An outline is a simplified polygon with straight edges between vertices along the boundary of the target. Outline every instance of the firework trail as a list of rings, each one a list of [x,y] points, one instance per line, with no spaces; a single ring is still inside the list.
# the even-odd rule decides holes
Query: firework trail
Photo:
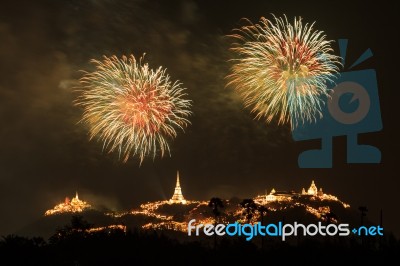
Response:
[[[245,20],[250,24],[234,30],[234,35],[229,35],[236,40],[231,49],[236,56],[230,73],[227,77],[228,85],[232,85],[243,99],[246,107],[251,107],[257,118],[265,117],[268,123],[273,119],[278,119],[278,124],[290,123],[292,130],[297,126],[307,122],[313,122],[318,118],[322,117],[321,109],[324,104],[324,96],[328,96],[327,81],[332,81],[339,69],[339,57],[332,54],[331,41],[326,40],[324,33],[313,29],[313,24],[303,24],[301,18],[295,18],[293,25],[289,23],[286,17],[278,18],[274,16],[275,21],[273,22],[262,17],[257,25]]]
[[[80,80],[81,85],[80,94],[75,103],[84,109],[82,121],[90,125],[90,139],[96,137],[103,142],[103,149],[107,149],[109,152],[118,151],[121,159],[126,162],[130,156],[138,156],[141,164],[145,157],[150,155],[154,157],[159,153],[163,155],[170,152],[167,138],[175,138],[177,134],[176,129],[184,129],[190,122],[186,119],[191,113],[189,109],[192,101],[184,99],[184,89],[178,81],[172,83],[165,69],[161,67],[155,70],[149,68],[148,64],[143,62],[143,56],[138,62],[132,54],[128,59],[125,55],[120,59],[115,56],[109,57],[104,56],[104,61],[91,60],[96,66],[96,70],[92,72],[86,72]]]

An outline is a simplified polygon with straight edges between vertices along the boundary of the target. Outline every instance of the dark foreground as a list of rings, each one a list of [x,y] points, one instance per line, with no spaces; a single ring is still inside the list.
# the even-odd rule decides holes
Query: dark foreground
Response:
[[[3,237],[0,241],[0,265],[97,265],[154,265],[158,264],[191,265],[230,265],[257,263],[264,265],[363,265],[387,265],[391,261],[398,261],[400,252],[400,243],[392,235],[374,239],[346,238],[336,238],[317,240],[302,238],[292,239],[292,241],[284,242],[274,239],[254,239],[249,242],[241,238],[218,238],[216,243],[214,238],[200,239],[189,239],[183,234],[179,237],[166,233],[133,230],[125,232],[121,230],[103,231],[88,234],[86,230],[90,225],[84,221],[77,219],[70,224],[57,230],[55,234],[47,241],[42,238],[28,238],[12,235]]]

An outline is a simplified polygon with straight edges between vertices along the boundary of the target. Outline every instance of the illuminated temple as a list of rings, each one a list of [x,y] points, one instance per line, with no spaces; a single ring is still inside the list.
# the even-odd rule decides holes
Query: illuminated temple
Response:
[[[273,188],[270,193],[265,195],[266,196],[257,196],[256,198],[256,202],[261,203],[265,203],[277,201],[289,201],[295,198],[307,197],[311,197],[316,198],[322,200],[328,200],[339,201],[337,197],[332,195],[326,194],[323,191],[321,187],[318,191],[318,189],[314,181],[312,181],[310,186],[307,191],[304,187],[301,192],[302,193],[298,193],[293,191],[287,192],[289,191],[277,191]],[[346,207],[349,207],[349,205],[344,203],[342,204]]]
[[[180,180],[179,172],[177,172],[175,189],[171,198],[162,200],[144,203],[130,211],[120,211],[122,212],[111,211],[103,214],[115,218],[116,224],[109,225],[105,225],[87,230],[88,233],[100,231],[111,232],[109,231],[120,230],[126,233],[126,227],[120,218],[129,217],[126,215],[136,216],[134,224],[146,230],[169,230],[185,232],[187,228],[188,221],[194,217],[199,224],[211,224],[215,223],[215,217],[210,209],[208,200],[186,200],[183,195]],[[288,215],[296,215],[303,210],[303,213],[320,220],[326,220],[333,205],[337,209],[341,204],[344,209],[351,207],[350,205],[339,200],[336,196],[325,193],[313,180],[309,187],[298,191],[273,189],[268,193],[256,196],[251,199],[259,206],[265,206],[271,212],[288,212]],[[64,202],[57,205],[52,209],[45,212],[45,216],[66,213],[71,213],[82,212],[91,207],[90,204],[79,199],[77,192],[76,195],[71,201],[67,197]],[[249,223],[248,219],[243,215],[246,211],[240,204],[224,199],[225,213],[219,217],[219,222],[224,223],[232,222]],[[251,219],[250,223],[255,223],[261,220],[260,212],[256,212]],[[331,218],[330,222],[337,223],[337,219]]]
[[[85,201],[80,200],[78,196],[78,195],[77,191],[75,197],[70,200],[67,196],[64,201],[64,202],[57,205],[52,209],[48,210],[45,212],[45,216],[57,214],[62,213],[70,213],[81,212],[87,209],[91,208],[91,205]]]
[[[176,185],[172,199],[146,203],[140,205],[140,208],[133,209],[129,215],[148,216],[147,222],[140,226],[147,230],[169,230],[186,232],[188,221],[194,217],[199,224],[211,224],[215,223],[215,218],[209,210],[209,201],[204,200],[200,201],[186,200],[183,196],[179,178],[179,173],[177,173],[177,178]],[[253,198],[254,202],[260,206],[265,206],[270,212],[289,211],[296,208],[296,212],[303,210],[305,214],[309,214],[320,220],[324,220],[331,211],[331,204],[335,202],[343,206],[343,208],[349,208],[349,205],[339,200],[336,196],[324,193],[321,188],[312,180],[310,186],[299,191],[290,190],[290,191],[272,189],[270,193],[266,193],[263,195],[259,195]],[[225,213],[218,218],[221,223],[235,222],[245,223],[249,222],[243,215],[245,209],[236,203],[232,203],[228,200],[225,200]],[[251,219],[251,223],[257,223],[260,219],[260,213],[257,211]],[[178,205],[173,208],[164,208],[169,204],[184,204],[188,207],[182,210]],[[186,214],[182,216],[175,216],[175,210]],[[337,223],[337,219],[331,218],[331,222]],[[292,213],[289,215],[297,215]]]
[[[172,197],[169,201],[169,204],[186,204],[187,202],[184,198],[182,192],[179,179],[179,170],[177,173],[177,178],[176,185],[173,196]]]

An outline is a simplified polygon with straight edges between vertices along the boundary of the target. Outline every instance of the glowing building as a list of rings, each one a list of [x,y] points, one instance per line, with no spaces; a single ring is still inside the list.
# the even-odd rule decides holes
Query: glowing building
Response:
[[[80,200],[78,196],[78,195],[77,191],[75,197],[70,200],[67,196],[65,199],[64,203],[61,203],[57,205],[52,209],[48,210],[45,212],[45,216],[52,215],[60,213],[65,213],[70,212],[72,213],[77,212],[81,212],[89,208],[91,208],[91,205],[85,201]]]
[[[308,195],[311,195],[316,196],[318,194],[318,190],[313,180],[307,192]]]
[[[172,197],[169,201],[169,204],[186,204],[187,202],[184,198],[182,192],[179,179],[179,170],[177,173],[177,178],[176,185],[173,196]]]
[[[277,199],[278,198],[274,195],[276,192],[274,188],[273,188],[268,196],[267,194],[265,200],[268,202],[272,201],[276,201]]]

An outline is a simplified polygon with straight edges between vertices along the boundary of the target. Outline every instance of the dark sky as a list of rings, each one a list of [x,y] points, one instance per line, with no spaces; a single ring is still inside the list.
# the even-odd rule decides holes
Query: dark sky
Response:
[[[224,198],[254,196],[272,188],[298,190],[309,185],[312,179],[328,193],[334,194],[354,207],[365,205],[369,208],[368,218],[378,222],[379,210],[384,209],[384,227],[400,234],[398,169],[395,165],[399,147],[396,129],[399,113],[395,108],[398,98],[398,45],[399,33],[393,8],[382,1],[371,2],[305,1],[160,1],[69,0],[71,1],[11,1],[2,4],[0,11],[0,215],[0,235],[11,233],[40,217],[43,212],[79,190],[82,199],[114,209],[129,209],[142,202],[169,198],[172,194],[177,170],[181,171],[181,181],[185,197],[189,199],[208,199],[215,195]],[[382,151],[382,163],[377,165],[347,165],[345,153],[346,143],[345,137],[334,138],[334,167],[330,169],[298,169],[296,156],[302,151],[319,145],[318,141],[294,142],[291,137],[290,128],[255,120],[230,88],[225,88],[225,78],[229,69],[229,40],[225,36],[245,17],[256,23],[262,15],[271,18],[271,13],[290,17],[300,16],[309,22],[316,21],[315,28],[325,31],[329,39],[349,38],[348,62],[353,62],[368,48],[372,49],[374,57],[359,65],[356,69],[376,68],[384,131],[360,135],[360,142],[375,145]],[[138,161],[132,160],[125,164],[119,162],[117,155],[103,153],[101,143],[89,140],[87,126],[78,124],[82,111],[71,103],[76,96],[72,88],[81,74],[80,70],[93,70],[88,60],[106,55],[132,54],[139,58],[145,51],[148,63],[155,68],[161,65],[166,68],[173,79],[179,79],[188,89],[189,96],[193,101],[192,125],[171,144],[172,156],[147,160],[139,167]],[[333,48],[338,55],[336,43]]]

